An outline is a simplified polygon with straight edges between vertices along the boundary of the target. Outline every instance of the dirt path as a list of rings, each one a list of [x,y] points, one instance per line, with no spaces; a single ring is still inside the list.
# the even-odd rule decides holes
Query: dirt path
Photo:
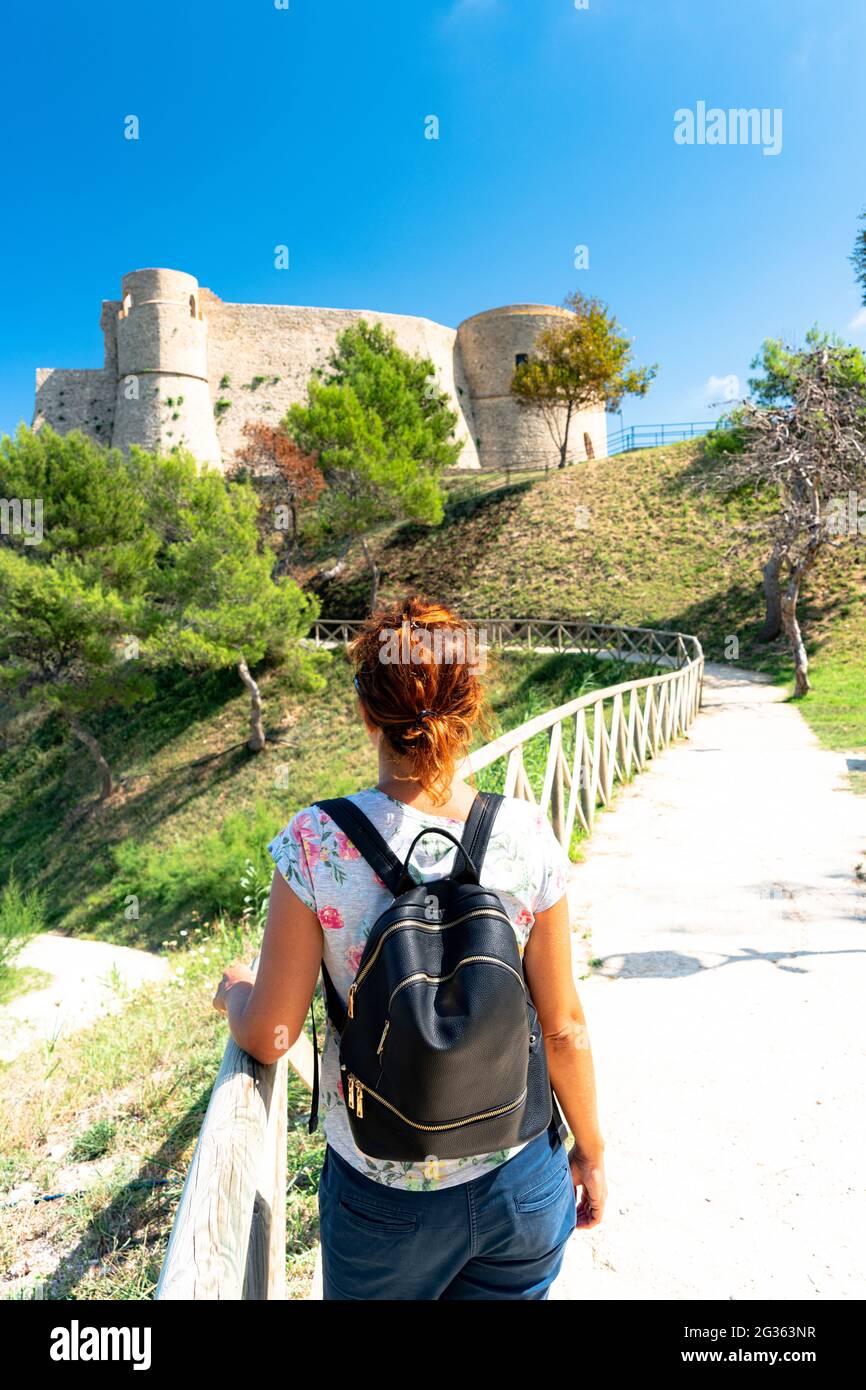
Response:
[[[593,1232],[576,1232],[552,1296],[559,1299],[698,1298],[862,1298],[866,1278],[861,1206],[866,1185],[866,1123],[863,1102],[866,1050],[866,886],[856,872],[866,861],[866,799],[848,789],[845,755],[824,752],[785,693],[748,672],[708,667],[703,711],[687,740],[667,750],[652,769],[618,794],[613,813],[603,814],[569,889],[577,921],[592,928],[592,954],[604,962],[580,987],[595,1058],[610,1194],[605,1221]]]
[[[49,985],[19,996],[0,1008],[0,1061],[9,1061],[37,1042],[50,1043],[55,1037],[64,1037],[106,1012],[120,1008],[127,993],[147,980],[162,979],[169,971],[169,961],[145,951],[47,933],[32,939],[18,957],[15,965],[35,967],[52,975]]]

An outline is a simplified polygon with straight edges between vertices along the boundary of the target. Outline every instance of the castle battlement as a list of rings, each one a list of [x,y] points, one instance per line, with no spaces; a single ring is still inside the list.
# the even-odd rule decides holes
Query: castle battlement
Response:
[[[539,329],[571,311],[548,305],[515,304],[474,314],[454,329],[424,318],[375,311],[225,302],[185,271],[148,267],[122,276],[120,300],[104,300],[100,320],[105,346],[103,369],[38,369],[34,428],[46,423],[62,434],[78,428],[101,442],[125,449],[133,444],[165,452],[182,445],[203,462],[226,468],[244,442],[243,427],[250,420],[277,425],[291,404],[304,401],[312,369],[323,366],[339,332],[363,318],[391,330],[404,351],[430,358],[458,416],[457,435],[465,441],[460,463],[466,468],[558,460],[555,444],[539,414],[521,409],[509,393],[515,362],[530,352]],[[573,424],[575,440],[587,435],[597,456],[606,454],[606,418],[602,407],[584,412]]]

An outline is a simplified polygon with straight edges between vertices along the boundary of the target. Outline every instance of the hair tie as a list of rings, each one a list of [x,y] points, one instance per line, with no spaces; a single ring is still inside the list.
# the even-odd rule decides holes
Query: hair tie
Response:
[[[425,708],[420,711],[413,722],[413,726],[420,726],[426,718],[435,716],[437,712],[434,710]]]

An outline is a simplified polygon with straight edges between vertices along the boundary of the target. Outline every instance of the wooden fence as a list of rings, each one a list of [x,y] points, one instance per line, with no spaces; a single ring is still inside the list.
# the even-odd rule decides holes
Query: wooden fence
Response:
[[[472,621],[488,645],[586,653],[665,668],[661,672],[593,691],[535,717],[471,754],[461,769],[464,774],[498,770],[505,794],[537,802],[549,817],[561,845],[569,846],[576,823],[591,835],[597,807],[611,804],[615,783],[629,779],[677,737],[684,736],[700,708],[704,659],[698,639],[679,633],[597,624],[587,620],[498,619]],[[230,1039],[217,1077],[176,1214],[156,1294],[159,1300],[285,1299],[287,1078],[289,1062],[311,1089],[313,1052],[304,1032],[286,1057],[269,1066],[256,1062]],[[352,619],[317,622],[311,641],[332,647],[347,641],[361,625]],[[536,789],[527,768],[528,752],[546,739],[542,785]]]
[[[287,1081],[289,1054],[270,1065],[260,1064],[229,1038],[180,1200],[155,1296],[158,1300],[285,1299]]]

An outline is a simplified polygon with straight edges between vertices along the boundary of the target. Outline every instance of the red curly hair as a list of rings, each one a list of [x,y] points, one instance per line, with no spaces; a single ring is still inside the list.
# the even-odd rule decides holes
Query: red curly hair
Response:
[[[446,803],[457,764],[467,755],[476,723],[485,731],[491,727],[490,713],[478,671],[478,640],[476,634],[456,613],[415,593],[400,603],[378,609],[366,620],[360,634],[348,645],[349,656],[355,668],[357,689],[369,722],[381,730],[395,757],[405,761],[407,778],[418,781],[436,805]]]

